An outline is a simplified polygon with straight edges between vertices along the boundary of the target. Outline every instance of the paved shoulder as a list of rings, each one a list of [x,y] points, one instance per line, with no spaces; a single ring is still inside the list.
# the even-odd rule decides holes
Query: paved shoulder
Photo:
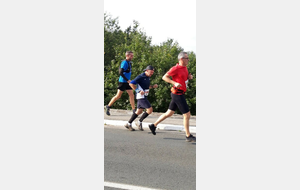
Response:
[[[107,116],[104,112],[104,124],[108,125],[123,126],[126,124],[126,123],[130,118],[132,114],[131,110],[110,109],[110,116]],[[158,125],[158,128],[162,130],[173,130],[184,131],[183,120],[183,116],[179,114],[174,114],[174,115],[168,118],[162,122]],[[146,118],[143,123],[143,128],[148,128],[148,125],[155,122],[159,117],[162,113],[154,112]],[[196,133],[196,116],[191,116],[190,121],[190,132],[192,133]],[[135,119],[138,120],[139,117]]]

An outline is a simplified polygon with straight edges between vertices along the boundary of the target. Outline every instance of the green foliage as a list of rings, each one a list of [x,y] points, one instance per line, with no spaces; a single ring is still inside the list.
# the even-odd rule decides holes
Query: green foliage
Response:
[[[155,71],[151,78],[151,84],[158,84],[158,89],[151,89],[148,98],[155,112],[165,112],[169,105],[171,99],[170,92],[171,84],[167,83],[162,80],[163,75],[173,66],[175,66],[178,61],[177,57],[180,52],[185,50],[180,47],[178,43],[172,39],[168,39],[159,45],[151,45],[151,37],[146,36],[145,32],[140,29],[138,21],[133,21],[133,25],[122,31],[118,23],[118,18],[113,18],[105,13],[104,16],[104,52],[105,50],[104,59],[104,104],[107,105],[113,96],[115,96],[117,91],[119,75],[118,71],[121,61],[125,59],[125,52],[130,50],[134,52],[134,57],[132,61],[132,74],[131,79],[134,79],[137,75],[141,74],[148,65],[152,65],[155,69]],[[185,96],[192,115],[196,115],[196,56],[194,52],[188,52],[190,61],[188,67],[189,73],[193,74],[193,80],[189,80],[187,92]],[[113,104],[113,108],[120,109],[131,109],[128,95],[125,91],[121,98]],[[176,113],[180,113],[179,109]]]

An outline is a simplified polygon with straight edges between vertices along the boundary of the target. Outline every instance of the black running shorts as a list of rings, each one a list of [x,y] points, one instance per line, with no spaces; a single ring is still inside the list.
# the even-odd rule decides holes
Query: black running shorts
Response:
[[[172,99],[169,105],[169,108],[167,108],[173,111],[176,111],[177,107],[179,109],[182,114],[184,114],[190,111],[185,98],[185,95],[174,95],[176,94],[171,93],[171,97]]]
[[[151,105],[149,101],[147,100],[149,99],[144,98],[146,99],[137,99],[137,108],[140,109],[147,109],[151,107]]]
[[[127,83],[123,83],[119,82],[118,89],[122,91],[128,90],[132,90],[132,89],[129,85],[129,83],[125,82]]]

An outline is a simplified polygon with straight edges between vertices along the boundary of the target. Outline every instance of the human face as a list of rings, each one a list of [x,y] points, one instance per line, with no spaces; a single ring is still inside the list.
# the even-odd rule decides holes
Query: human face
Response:
[[[126,57],[126,60],[131,61],[133,58],[133,53],[129,53]]]
[[[187,54],[185,54],[185,57],[181,58],[182,62],[182,64],[183,66],[187,66],[188,65],[189,59]]]
[[[150,77],[153,75],[154,71],[155,70],[146,70],[146,74],[149,78]]]

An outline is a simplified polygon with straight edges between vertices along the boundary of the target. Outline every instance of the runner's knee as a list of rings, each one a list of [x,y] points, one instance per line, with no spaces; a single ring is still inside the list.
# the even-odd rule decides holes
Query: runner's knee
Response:
[[[118,90],[117,94],[115,96],[116,99],[120,99],[123,93],[123,91]]]
[[[168,110],[165,114],[165,116],[169,117],[173,115],[174,111]]]
[[[121,95],[123,94],[116,94],[115,97],[117,99],[121,98]]]
[[[130,98],[134,98],[134,94],[132,90],[127,90],[127,92]]]
[[[150,115],[153,111],[153,108],[151,107],[147,109],[147,113]]]
[[[138,115],[140,115],[143,111],[143,109],[137,109],[135,113]]]
[[[190,119],[190,112],[186,112],[188,113],[183,114],[183,117],[187,119]]]

